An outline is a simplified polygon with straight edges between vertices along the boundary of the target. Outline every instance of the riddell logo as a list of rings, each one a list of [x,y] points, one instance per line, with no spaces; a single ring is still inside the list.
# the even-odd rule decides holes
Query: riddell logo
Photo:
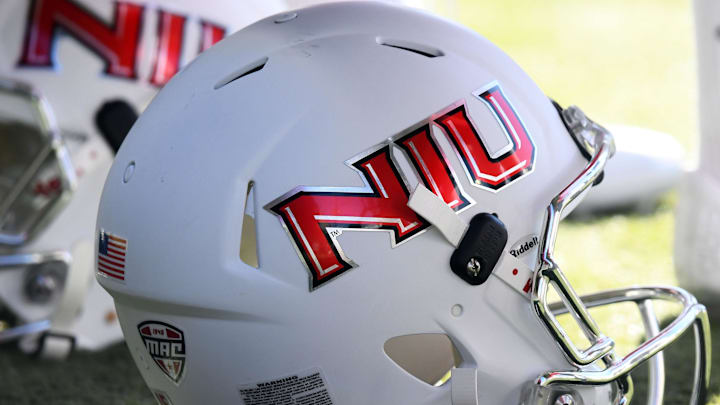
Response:
[[[105,21],[91,11],[72,0],[35,0],[30,4],[24,40],[18,64],[21,67],[43,67],[56,68],[58,63],[53,59],[55,43],[60,31],[69,34],[105,62],[105,73],[111,76],[132,79],[137,79],[137,58],[141,45],[142,24],[146,11],[146,6],[135,2],[121,1],[114,2],[113,18],[109,21]],[[153,67],[148,80],[152,85],[163,86],[180,68],[187,16],[158,9],[156,46]],[[225,34],[225,28],[204,20],[200,20],[201,37],[198,47],[198,54],[222,39]]]
[[[279,216],[300,256],[310,272],[312,290],[356,266],[343,252],[337,239],[343,230],[368,230],[390,232],[393,247],[405,242],[425,231],[431,224],[408,207],[409,189],[392,154],[393,147],[401,150],[413,167],[417,178],[454,210],[458,212],[474,203],[463,190],[432,132],[435,127],[447,137],[472,185],[493,192],[497,192],[532,171],[536,154],[535,145],[521,119],[497,82],[493,82],[471,93],[494,115],[499,128],[480,135],[470,116],[464,99],[459,101],[384,142],[369,149],[345,163],[360,175],[366,186],[357,188],[329,187],[297,187],[264,207]],[[504,135],[507,145],[497,152],[490,152],[482,139]],[[314,183],[318,179],[307,179]]]
[[[509,251],[510,254],[517,258],[525,255],[538,246],[539,240],[537,236],[529,236],[522,239],[512,247]]]

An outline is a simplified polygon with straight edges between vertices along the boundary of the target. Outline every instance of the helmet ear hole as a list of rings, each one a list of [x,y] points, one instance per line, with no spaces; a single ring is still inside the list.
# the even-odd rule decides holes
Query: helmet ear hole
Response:
[[[384,345],[384,350],[388,357],[405,371],[414,377],[430,385],[437,386],[442,385],[450,379],[452,369],[459,366],[462,362],[461,356],[448,336],[440,333],[425,333],[399,336],[388,339]]]

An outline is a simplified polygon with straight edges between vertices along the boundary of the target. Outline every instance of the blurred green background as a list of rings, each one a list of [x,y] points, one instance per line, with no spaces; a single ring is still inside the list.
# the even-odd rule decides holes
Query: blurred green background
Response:
[[[439,13],[470,27],[495,43],[517,61],[548,95],[564,105],[577,104],[594,119],[602,123],[619,123],[656,129],[673,135],[685,146],[687,162],[693,162],[697,143],[696,84],[693,23],[690,0],[546,0],[464,1],[431,2]],[[580,293],[640,284],[676,284],[672,262],[673,196],[669,196],[656,211],[649,214],[618,214],[592,219],[566,221],[561,228],[557,250],[558,261]],[[5,348],[0,354],[0,404],[153,404],[123,344],[106,351],[98,354],[75,353],[67,363],[31,362],[18,352]],[[693,361],[692,340],[687,337],[665,354],[669,373],[666,388],[666,404],[687,403]],[[624,354],[642,339],[643,332],[637,312],[621,307],[621,311],[598,311],[596,315],[601,327],[618,341],[619,351]],[[720,329],[713,328],[716,341],[711,404],[720,405],[720,346]],[[643,403],[644,378],[642,369],[636,377],[637,398],[633,403]]]

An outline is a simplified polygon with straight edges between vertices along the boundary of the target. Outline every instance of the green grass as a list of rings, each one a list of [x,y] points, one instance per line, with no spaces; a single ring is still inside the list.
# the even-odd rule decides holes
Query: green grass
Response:
[[[99,353],[74,352],[67,361],[59,362],[30,358],[16,349],[16,345],[8,344],[0,347],[0,405],[38,405],[42,404],[63,405],[155,405],[156,403],[141,377],[125,345],[119,344]]]

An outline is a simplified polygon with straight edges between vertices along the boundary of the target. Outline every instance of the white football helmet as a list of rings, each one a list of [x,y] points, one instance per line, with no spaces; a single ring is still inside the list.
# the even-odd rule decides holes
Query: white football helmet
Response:
[[[709,331],[704,307],[685,291],[663,286],[606,291],[580,300],[551,258],[559,220],[598,178],[613,149],[611,134],[585,117],[578,108],[557,108],[507,55],[474,32],[428,14],[376,3],[337,3],[272,16],[247,27],[201,55],[159,93],[134,126],[110,170],[102,196],[97,223],[97,280],[113,295],[127,344],[143,377],[160,403],[267,404],[626,404],[633,394],[629,372],[647,359],[662,367],[655,355],[693,325],[698,337],[697,371],[692,403],[703,402],[709,376]],[[637,302],[648,326],[649,339],[625,358],[615,357],[612,340],[600,332],[586,308],[621,302]],[[650,304],[654,298],[680,302],[684,310],[661,332]],[[591,344],[578,348],[555,316],[570,311]],[[653,376],[654,403],[662,402],[661,372]],[[565,303],[549,304],[548,289],[554,287]]]
[[[93,250],[95,214],[102,186],[117,149],[136,117],[166,81],[198,53],[234,31],[259,18],[281,10],[280,2],[250,2],[222,1],[210,9],[190,0],[164,0],[159,2],[58,0],[5,0],[0,3],[0,188],[0,343],[20,338],[24,349],[56,357],[63,357],[73,345],[87,349],[99,349],[122,338],[111,298],[93,280]]]

